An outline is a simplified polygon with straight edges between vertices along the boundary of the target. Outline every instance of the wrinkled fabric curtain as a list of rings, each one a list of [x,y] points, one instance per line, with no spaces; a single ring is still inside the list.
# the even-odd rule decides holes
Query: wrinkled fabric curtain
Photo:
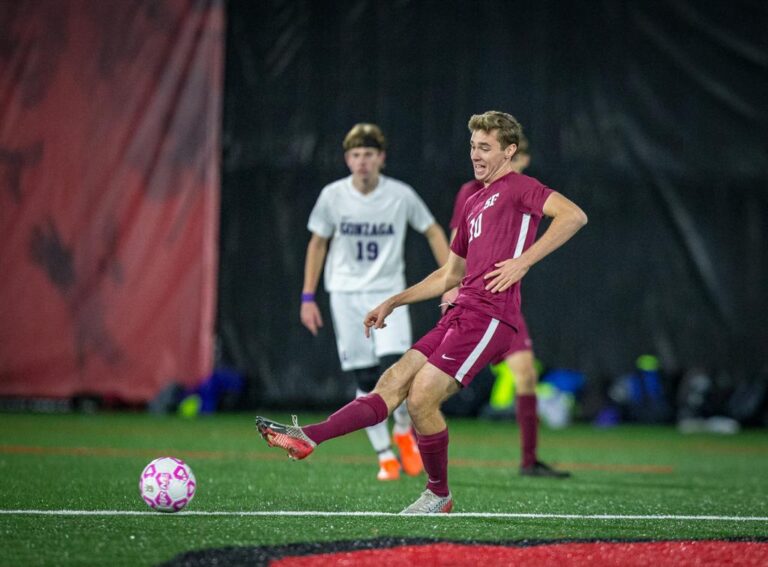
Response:
[[[170,382],[193,385],[210,374],[213,358],[219,207],[219,150],[224,44],[224,9],[219,1],[154,0],[119,2],[95,0],[42,0],[0,3],[0,395],[62,397],[81,395],[114,396],[129,402],[148,401]]]

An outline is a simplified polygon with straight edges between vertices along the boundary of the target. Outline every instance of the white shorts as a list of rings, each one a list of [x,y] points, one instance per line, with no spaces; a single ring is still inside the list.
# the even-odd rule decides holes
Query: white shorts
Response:
[[[397,307],[386,319],[386,328],[372,331],[371,338],[365,338],[363,321],[365,316],[369,311],[400,290],[364,292],[332,292],[330,296],[331,310],[341,368],[345,371],[371,367],[379,363],[380,356],[405,353],[412,346],[412,335],[410,318],[407,306]]]

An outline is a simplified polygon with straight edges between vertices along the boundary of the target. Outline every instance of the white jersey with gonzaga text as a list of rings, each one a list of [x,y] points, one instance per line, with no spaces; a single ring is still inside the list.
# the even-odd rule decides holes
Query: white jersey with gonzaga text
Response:
[[[395,179],[380,175],[378,186],[366,196],[353,187],[351,175],[326,186],[322,191],[310,215],[307,227],[312,232],[324,238],[332,238],[324,269],[325,290],[329,292],[347,292],[389,290],[400,290],[405,287],[404,264],[404,243],[408,224],[421,234],[436,221],[427,207],[412,187]]]

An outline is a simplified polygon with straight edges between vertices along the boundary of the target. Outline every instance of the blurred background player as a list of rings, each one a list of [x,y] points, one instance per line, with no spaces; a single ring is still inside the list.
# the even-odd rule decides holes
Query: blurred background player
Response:
[[[366,395],[373,389],[379,376],[411,347],[412,337],[410,317],[407,309],[398,310],[388,321],[388,327],[367,340],[361,330],[361,321],[372,307],[405,288],[404,263],[404,242],[408,226],[425,235],[439,267],[444,264],[448,256],[448,245],[445,233],[414,189],[405,183],[381,174],[386,158],[386,140],[378,125],[361,123],[354,126],[343,140],[345,160],[351,174],[328,185],[323,189],[309,217],[308,228],[312,234],[307,248],[301,310],[301,322],[315,337],[324,323],[314,296],[324,263],[324,286],[329,295],[338,351],[342,369],[357,385],[357,397]],[[400,453],[400,463],[393,452],[387,420],[365,429],[379,460],[378,480],[399,479],[401,466],[408,475],[417,475],[423,470],[407,409],[404,403],[392,413],[394,420],[393,437]]]
[[[515,387],[516,418],[519,426],[521,455],[520,474],[526,476],[565,478],[570,476],[569,472],[556,470],[537,459],[537,442],[538,422],[536,388],[538,377],[532,343],[525,320],[521,314],[519,331],[504,358],[503,362],[514,377],[514,385],[508,383],[500,377],[494,387],[494,392],[499,386]],[[462,212],[467,199],[483,187],[483,183],[473,179],[462,185],[456,197],[450,225],[452,242],[462,218]],[[511,159],[512,170],[520,175],[530,165],[531,159],[528,139],[521,133],[517,151]],[[444,310],[453,305],[459,290],[455,288],[443,295],[441,304]],[[533,232],[529,237],[532,243],[536,236]]]

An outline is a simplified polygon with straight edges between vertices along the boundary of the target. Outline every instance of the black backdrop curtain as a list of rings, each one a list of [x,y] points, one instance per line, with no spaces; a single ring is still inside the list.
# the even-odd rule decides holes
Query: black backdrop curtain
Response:
[[[471,176],[466,123],[471,114],[495,108],[516,114],[531,139],[533,162],[528,172],[582,205],[591,222],[573,241],[530,271],[523,285],[524,308],[539,356],[548,364],[582,370],[591,377],[613,375],[632,369],[637,354],[656,353],[667,370],[701,367],[729,376],[732,382],[752,379],[764,365],[768,343],[768,261],[765,244],[768,226],[768,8],[761,2],[513,2],[353,1],[323,2],[306,1],[229,1],[226,71],[220,286],[218,328],[224,360],[249,374],[252,405],[330,405],[347,398],[350,386],[341,380],[325,294],[320,301],[327,325],[315,340],[298,322],[308,213],[323,185],[346,174],[341,147],[342,135],[357,121],[379,122],[390,140],[387,173],[413,184],[442,224],[447,226],[455,192]],[[432,271],[431,254],[420,236],[410,235],[407,257],[410,284]],[[437,300],[412,307],[415,336],[427,331],[437,319]]]

